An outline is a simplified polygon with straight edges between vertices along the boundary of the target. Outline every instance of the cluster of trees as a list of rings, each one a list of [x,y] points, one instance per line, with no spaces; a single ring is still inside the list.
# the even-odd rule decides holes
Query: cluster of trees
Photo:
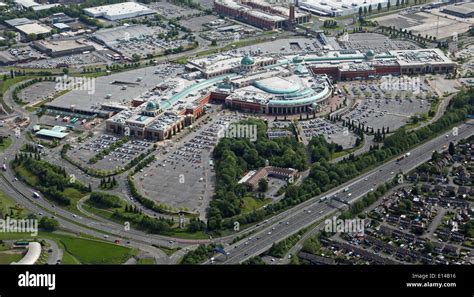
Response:
[[[40,228],[46,231],[51,232],[56,231],[59,227],[59,222],[56,220],[52,218],[46,217],[48,216],[43,216],[40,220],[38,226]]]
[[[295,138],[287,138],[269,139],[266,134],[267,126],[263,121],[251,119],[238,123],[241,125],[255,126],[257,130],[257,140],[254,142],[247,138],[223,138],[216,147],[213,152],[213,157],[215,161],[216,175],[217,182],[215,194],[210,204],[210,209],[208,213],[208,227],[212,230],[216,230],[222,227],[222,218],[231,217],[240,214],[241,208],[241,199],[246,195],[247,189],[242,185],[237,183],[240,178],[248,171],[265,166],[267,162],[273,166],[288,168],[289,167],[297,169],[301,171],[307,169],[308,165],[306,151],[303,144],[297,142]]]
[[[112,177],[111,179],[110,175],[107,179],[105,178],[101,178],[100,185],[98,186],[102,189],[111,189],[118,185],[117,181],[116,181],[115,177]]]
[[[105,208],[117,208],[122,206],[122,202],[120,198],[114,195],[102,192],[92,192],[90,195],[89,200],[94,204],[100,207]]]
[[[242,265],[266,265],[266,264],[260,256],[256,256],[251,258],[250,258],[242,263]]]
[[[29,154],[16,154],[12,166],[18,174],[19,178],[40,191],[48,198],[62,205],[70,205],[71,201],[64,193],[65,188],[73,188],[83,193],[90,191],[90,186],[89,188],[83,185],[73,178],[68,175],[63,167],[51,164],[41,159],[38,153],[37,155]],[[18,169],[21,165],[29,174],[34,176],[34,178],[27,178],[18,173]]]
[[[83,67],[82,69],[82,73],[95,73],[103,71],[101,67]]]
[[[185,254],[182,260],[181,264],[189,264],[193,265],[196,264],[200,264],[204,262],[214,255],[216,246],[218,245],[212,244],[206,245],[200,244],[198,248]]]
[[[158,218],[150,217],[142,213],[125,212],[118,210],[113,212],[113,217],[121,221],[127,222],[125,221],[131,222],[132,225],[138,229],[149,233],[156,234],[168,234],[172,231],[172,227],[174,223],[172,219],[168,219],[161,217]]]
[[[21,151],[24,152],[28,152],[36,154],[38,154],[40,153],[40,149],[38,148],[36,144],[27,143]]]
[[[44,77],[45,80],[54,80],[52,79],[52,75],[53,75],[51,71],[47,71],[43,70],[39,71],[30,71],[26,72],[25,70],[15,70],[11,69],[10,71],[10,75],[8,78],[8,75],[4,75],[3,78],[4,81],[8,79],[9,78],[14,78],[20,76],[40,76]]]
[[[156,159],[154,155],[152,155],[145,159],[141,162],[136,165],[134,169],[134,173],[136,173],[140,171],[140,170],[144,168],[151,163]]]
[[[142,214],[143,212],[142,210],[135,205],[130,205],[128,203],[125,207],[124,211],[130,213]]]
[[[191,233],[199,232],[200,231],[204,231],[206,228],[206,224],[198,218],[192,218],[191,217],[190,222],[187,227],[187,231]]]
[[[403,28],[398,29],[394,26],[389,27],[385,26],[380,26],[381,33],[385,33],[389,34],[392,38],[397,38],[397,37],[410,39],[423,45],[427,42],[431,42],[436,41],[436,37],[427,35],[423,36],[420,33],[416,35],[413,34],[413,32]]]
[[[338,25],[337,21],[333,20],[327,20],[323,22],[323,27],[326,28],[336,28]]]
[[[106,70],[115,71],[119,71],[129,69],[139,68],[141,65],[139,62],[135,61],[135,63],[133,63],[119,64],[115,63],[111,65],[106,65]]]
[[[194,9],[201,10],[202,8],[199,2],[191,0],[172,0],[171,3],[176,4],[182,6],[186,6]]]
[[[366,208],[374,203],[388,191],[394,186],[395,180],[386,184],[380,186],[374,191],[369,193],[364,197],[350,206],[349,210],[343,213],[338,217],[341,219],[347,219],[352,218],[361,213]]]
[[[127,136],[125,136],[115,142],[108,147],[104,149],[97,154],[89,160],[89,163],[94,164],[105,157],[105,156],[109,154],[116,149],[120,147],[129,141],[129,137]]]

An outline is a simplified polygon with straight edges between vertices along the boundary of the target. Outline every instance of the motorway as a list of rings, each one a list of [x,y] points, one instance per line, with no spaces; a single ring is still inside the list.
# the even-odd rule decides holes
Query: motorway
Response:
[[[442,135],[417,147],[410,151],[410,156],[400,161],[394,159],[369,172],[358,177],[324,194],[310,199],[291,209],[291,214],[274,222],[267,224],[265,228],[249,237],[229,246],[225,247],[226,255],[219,254],[215,257],[214,264],[237,264],[262,253],[269,249],[273,243],[278,242],[306,227],[311,225],[335,213],[343,207],[353,203],[369,192],[374,190],[379,186],[391,180],[399,173],[406,173],[410,171],[430,159],[434,150],[440,151],[445,150],[449,142],[456,142],[461,139],[466,138],[474,134],[474,121],[470,120],[464,124],[458,126],[458,133],[456,137],[451,133]],[[328,199],[323,202],[319,199],[325,195]]]
[[[441,150],[448,142],[467,137],[473,134],[474,127],[471,120],[470,124],[464,124],[459,127],[459,133],[457,137],[443,135],[412,150],[410,157],[399,162],[391,161],[325,194],[329,199],[324,202],[320,202],[320,195],[271,218],[265,222],[229,236],[215,239],[215,242],[227,244],[238,235],[255,231],[253,238],[241,240],[235,244],[226,247],[229,256],[220,255],[216,257],[216,263],[239,263],[268,249],[271,245],[328,216],[334,214],[378,186],[393,178],[400,171],[406,172],[428,160],[431,156],[433,150]],[[193,240],[179,239],[165,236],[149,234],[134,229],[126,230],[123,225],[113,222],[85,216],[76,215],[64,209],[55,206],[43,198],[37,199],[32,198],[32,189],[19,181],[16,181],[10,169],[0,175],[0,188],[18,203],[37,215],[54,217],[58,220],[62,227],[73,232],[86,234],[113,242],[116,239],[126,239],[130,246],[146,251],[153,255],[158,263],[169,263],[170,259],[165,253],[151,245],[174,248],[206,243],[211,240]],[[19,137],[12,135],[13,143],[2,155],[5,163],[10,162],[23,144],[27,142],[26,133],[22,133]],[[22,109],[14,110],[23,116],[30,116],[30,127],[38,122],[36,115],[29,115]],[[63,159],[57,162],[65,163]],[[350,190],[344,191],[345,187]]]

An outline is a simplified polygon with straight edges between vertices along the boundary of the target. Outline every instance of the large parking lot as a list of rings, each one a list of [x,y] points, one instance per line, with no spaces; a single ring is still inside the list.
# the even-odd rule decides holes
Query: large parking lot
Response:
[[[137,185],[146,196],[159,202],[177,209],[181,209],[194,213],[198,213],[203,217],[214,190],[215,176],[213,169],[213,161],[209,158],[212,150],[218,141],[218,132],[224,127],[226,123],[237,121],[241,115],[223,115],[221,116],[213,115],[214,119],[205,124],[199,129],[186,135],[181,142],[176,144],[169,142],[165,149],[165,154],[159,156],[157,162],[155,162],[149,167],[144,169],[135,175],[135,180]]]
[[[123,55],[131,58],[134,54],[138,55],[142,57],[146,57],[149,55],[154,55],[163,54],[166,50],[170,50],[175,49],[181,47],[185,47],[190,44],[189,41],[180,39],[172,40],[164,40],[160,34],[164,34],[158,32],[152,35],[144,36],[139,39],[122,40],[114,45],[113,49],[119,52]]]
[[[467,31],[474,21],[468,18],[459,18],[440,12],[439,9],[434,9],[429,12],[425,12],[413,10],[409,12],[407,11],[396,14],[391,14],[373,19],[381,25],[405,29],[412,32],[415,35],[421,34],[423,36],[427,35],[430,36],[435,36],[440,39],[452,36],[455,33],[460,34]]]
[[[350,34],[348,41],[343,42],[341,47],[345,49],[356,49],[365,52],[369,50],[373,50],[377,53],[384,53],[391,50],[397,50],[416,49],[420,48],[417,45],[409,41],[395,40],[389,38],[384,35],[375,33],[358,33],[354,34]]]
[[[208,26],[213,22],[220,19],[216,16],[212,15],[204,15],[197,17],[191,18],[184,20],[181,21],[181,24],[187,28],[191,29],[194,32],[198,32],[207,30],[211,29]],[[226,21],[224,24],[229,25],[230,23]]]
[[[358,101],[356,108],[352,111],[345,115],[345,118],[359,122],[375,130],[389,127],[390,131],[394,131],[407,123],[411,116],[428,112],[430,108],[430,104],[428,100],[420,99],[367,99]]]
[[[117,166],[122,167],[140,154],[145,152],[152,147],[153,142],[142,140],[132,139],[116,149],[101,160],[94,164],[88,165],[97,169],[104,170],[111,170],[116,168]],[[89,163],[89,160],[103,150],[110,147],[110,146],[121,138],[113,135],[102,134],[90,138],[85,142],[74,148],[67,154],[74,159],[78,159],[87,164]]]
[[[349,148],[354,146],[357,137],[352,133],[345,129],[341,125],[332,123],[322,118],[317,118],[309,120],[299,122],[303,133],[303,135],[306,139],[309,142],[313,136],[323,135],[328,142],[333,142],[342,146],[344,149]]]
[[[23,102],[30,103],[34,103],[38,101],[46,99],[48,96],[52,96],[56,91],[56,82],[52,81],[43,81],[34,84],[24,89],[19,92],[18,96]]]
[[[297,53],[312,52],[319,51],[322,47],[318,40],[314,38],[293,38],[289,39],[279,39],[269,42],[259,43],[258,46],[255,45],[239,48],[239,52],[259,51],[262,53],[275,53],[288,54]]]
[[[31,68],[48,69],[52,69],[60,67],[71,66],[96,65],[99,64],[103,64],[108,62],[108,60],[97,53],[93,52],[89,53],[85,53],[72,55],[61,57],[51,58],[29,62],[27,63],[18,64],[19,67]]]

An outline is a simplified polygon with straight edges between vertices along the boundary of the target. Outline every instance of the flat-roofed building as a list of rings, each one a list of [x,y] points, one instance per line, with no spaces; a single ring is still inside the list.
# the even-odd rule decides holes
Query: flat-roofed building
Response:
[[[101,17],[112,21],[133,18],[154,14],[157,12],[141,4],[134,2],[125,2],[114,4],[101,6],[82,9],[88,15],[96,18]]]
[[[50,33],[52,29],[52,28],[49,27],[45,25],[42,25],[38,23],[30,23],[32,24],[27,24],[16,26],[15,28],[23,34],[27,36],[31,34],[40,35],[45,35]]]
[[[470,2],[466,3],[462,3],[453,5],[446,6],[444,9],[440,10],[444,13],[448,14],[462,18],[469,18],[474,17],[474,3]]]
[[[94,51],[95,47],[89,44],[84,40],[77,40],[71,39],[73,40],[58,40],[52,41],[42,40],[34,41],[32,44],[33,47],[42,52],[52,57],[56,57],[81,53],[85,51]]]

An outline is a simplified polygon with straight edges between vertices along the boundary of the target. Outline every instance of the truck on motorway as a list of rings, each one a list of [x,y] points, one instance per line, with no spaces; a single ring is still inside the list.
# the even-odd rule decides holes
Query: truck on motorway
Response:
[[[398,158],[397,157],[397,161],[400,161],[410,156],[410,153],[409,152],[403,155]]]
[[[3,171],[7,171],[7,168],[5,162],[2,167]]]

